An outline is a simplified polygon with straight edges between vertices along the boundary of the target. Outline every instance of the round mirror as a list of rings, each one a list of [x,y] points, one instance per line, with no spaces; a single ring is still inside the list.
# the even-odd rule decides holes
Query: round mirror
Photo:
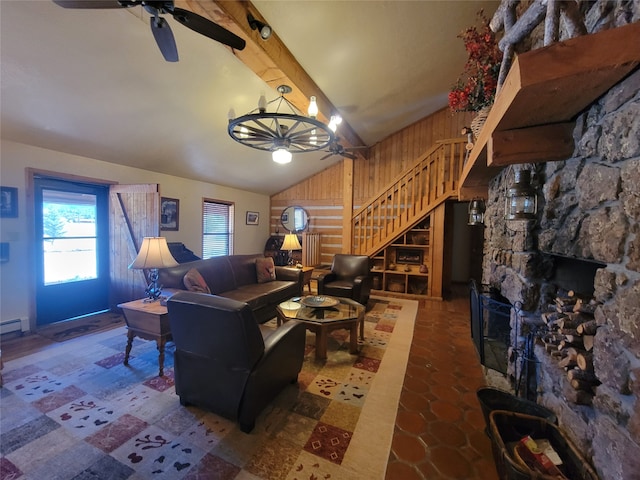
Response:
[[[295,233],[303,231],[308,227],[308,215],[304,208],[297,206],[289,206],[283,210],[281,217],[281,223],[284,228],[291,233]]]

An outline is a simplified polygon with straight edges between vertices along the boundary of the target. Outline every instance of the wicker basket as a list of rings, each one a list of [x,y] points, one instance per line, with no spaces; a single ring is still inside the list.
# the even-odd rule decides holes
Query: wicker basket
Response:
[[[563,461],[563,465],[559,467],[567,478],[571,480],[597,480],[598,476],[574,445],[562,432],[556,425],[540,417],[501,410],[495,410],[490,413],[491,439],[492,450],[498,473],[502,480],[557,480],[557,477],[546,475],[533,471],[519,461],[514,452],[514,445],[528,434],[535,439],[547,439]]]
[[[478,139],[479,135],[491,109],[490,105],[489,107],[484,107],[478,111],[476,116],[471,122],[470,127],[475,138]]]
[[[399,293],[403,293],[404,291],[404,283],[400,281],[393,281],[393,280],[388,282],[388,290],[392,292]]]
[[[486,428],[486,432],[490,437],[490,413],[495,410],[502,410],[526,414],[543,418],[557,425],[557,418],[554,412],[532,401],[521,398],[499,389],[490,387],[481,387],[476,392],[477,398],[482,410],[485,420]]]

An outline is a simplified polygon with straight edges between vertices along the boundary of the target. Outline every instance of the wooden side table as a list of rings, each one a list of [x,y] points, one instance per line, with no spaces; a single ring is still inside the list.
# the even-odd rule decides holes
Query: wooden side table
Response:
[[[148,340],[156,340],[159,355],[158,359],[159,367],[159,376],[163,376],[163,370],[165,354],[165,346],[167,341],[172,340],[167,307],[162,305],[159,300],[152,302],[148,302],[142,299],[124,303],[118,305],[123,311],[128,331],[128,338],[123,365],[128,365],[133,340],[135,336]]]
[[[297,270],[301,270],[303,273],[303,286],[307,286],[309,294],[311,294],[311,282],[312,276],[314,269],[314,267],[308,266],[305,266],[301,267],[286,267],[289,268],[293,268]]]

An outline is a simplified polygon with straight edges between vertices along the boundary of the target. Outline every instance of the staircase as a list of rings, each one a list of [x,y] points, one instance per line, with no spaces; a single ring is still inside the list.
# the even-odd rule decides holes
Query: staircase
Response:
[[[451,198],[457,198],[459,181],[466,153],[466,139],[450,139],[436,142],[430,149],[417,159],[416,163],[383,188],[379,194],[357,210],[352,217],[352,236],[353,253],[372,256],[386,247],[396,238],[409,230],[434,208]]]

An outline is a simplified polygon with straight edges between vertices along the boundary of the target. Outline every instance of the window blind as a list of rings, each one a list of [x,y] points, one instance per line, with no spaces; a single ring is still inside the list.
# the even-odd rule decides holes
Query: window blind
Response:
[[[234,204],[218,201],[204,200],[203,205],[203,258],[233,254],[233,236],[234,214]]]

